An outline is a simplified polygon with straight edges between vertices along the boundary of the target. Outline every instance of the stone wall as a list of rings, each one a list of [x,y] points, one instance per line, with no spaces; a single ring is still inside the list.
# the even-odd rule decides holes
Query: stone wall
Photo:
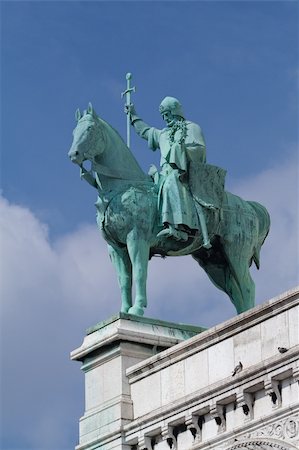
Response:
[[[298,385],[299,363],[299,290],[295,289],[208,330],[125,315],[120,315],[91,329],[80,348],[72,352],[72,359],[83,361],[82,368],[85,372],[86,406],[84,415],[80,421],[80,442],[77,449],[96,450],[170,450],[208,449],[223,450],[248,449],[273,449],[290,450],[299,447],[299,394]]]

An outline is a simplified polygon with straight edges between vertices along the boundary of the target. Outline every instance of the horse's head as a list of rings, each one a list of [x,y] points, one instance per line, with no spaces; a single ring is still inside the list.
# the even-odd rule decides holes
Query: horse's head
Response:
[[[101,123],[90,102],[87,109],[82,115],[79,109],[76,112],[77,125],[73,132],[73,142],[68,154],[72,162],[82,165],[85,160],[94,161],[95,157],[103,153],[105,141],[103,131],[103,126],[102,128]]]

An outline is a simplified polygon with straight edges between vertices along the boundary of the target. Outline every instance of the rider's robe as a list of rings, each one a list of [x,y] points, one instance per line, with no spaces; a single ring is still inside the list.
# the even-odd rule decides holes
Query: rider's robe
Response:
[[[150,127],[140,120],[133,124],[137,132],[140,136],[148,140],[149,147],[154,151],[159,148],[161,152],[161,156],[160,165],[161,167],[159,189],[159,205],[160,215],[162,223],[168,223],[177,225],[182,224],[187,226],[191,229],[200,229],[199,220],[190,189],[188,176],[190,164],[196,165],[201,164],[206,162],[206,150],[204,138],[200,127],[196,124],[186,120],[186,135],[183,143],[181,143],[182,134],[182,130],[178,129],[170,142],[171,128],[168,127],[161,130]]]

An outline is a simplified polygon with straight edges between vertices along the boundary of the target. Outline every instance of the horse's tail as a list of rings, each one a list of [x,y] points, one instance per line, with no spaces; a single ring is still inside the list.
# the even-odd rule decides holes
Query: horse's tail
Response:
[[[257,246],[255,246],[254,251],[252,258],[258,270],[260,267],[260,251],[263,244],[269,232],[270,226],[270,216],[266,208],[257,202],[251,201],[247,201],[256,213],[258,220],[258,225],[259,229]]]

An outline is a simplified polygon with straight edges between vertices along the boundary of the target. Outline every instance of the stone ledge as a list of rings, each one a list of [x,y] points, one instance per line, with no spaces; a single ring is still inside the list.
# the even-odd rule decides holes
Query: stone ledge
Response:
[[[198,333],[206,330],[206,328],[185,324],[170,322],[152,318],[142,317],[126,313],[119,312],[119,313],[106,320],[102,321],[86,330],[86,334],[88,335],[100,329],[105,327],[110,324],[119,320],[119,319],[123,319],[144,324],[148,324],[152,325],[176,329],[187,332],[189,338],[189,333],[198,334]]]
[[[71,352],[71,359],[74,360],[82,361],[86,358],[88,354],[92,353],[101,348],[107,347],[113,343],[123,341],[146,344],[156,347],[168,348],[194,336],[204,331],[205,328],[187,325],[140,317],[122,313],[120,313],[105,321],[104,321],[89,329],[87,335],[84,339],[83,344],[78,348]]]
[[[201,333],[187,340],[156,355],[129,368],[126,373],[130,380],[139,376],[144,377],[148,373],[152,373],[160,370],[164,367],[169,366],[169,360],[173,364],[217,343],[222,341],[251,327],[298,305],[299,305],[299,287],[286,292],[231,319]]]
[[[100,406],[99,406],[92,408],[85,412],[84,417],[83,415],[80,419],[80,423],[81,422],[98,414],[112,407],[117,406],[121,408],[122,407],[127,404],[131,406],[132,406],[132,402],[131,398],[127,395],[121,394],[105,402]]]
[[[123,436],[121,431],[117,432],[113,431],[102,436],[91,440],[83,444],[80,444],[75,447],[75,450],[99,450],[99,448],[101,448],[105,450],[110,448],[112,448],[107,446],[113,444],[115,445],[113,446],[122,445],[123,443]],[[128,450],[131,448],[128,445]],[[127,447],[121,447],[124,449]]]
[[[271,417],[266,417],[252,420],[241,424],[228,431],[224,431],[206,440],[200,440],[197,444],[195,441],[191,449],[214,450],[226,449],[237,439],[241,439],[250,434],[255,437],[255,433],[264,428],[272,425],[280,421],[291,418],[299,413],[299,405],[297,404],[292,406],[286,407],[276,411]],[[142,427],[140,424],[139,428],[133,429],[129,429],[129,424],[124,426],[125,434],[125,442],[130,445],[135,443],[141,435],[154,436],[160,433],[162,429],[161,423],[164,423],[164,427],[166,422],[159,421]],[[178,424],[192,413],[188,410],[183,414],[172,415],[170,422]],[[292,441],[288,440],[289,444]]]
[[[247,423],[242,426],[236,427],[232,430],[220,436],[210,439],[209,442],[202,442],[192,448],[195,450],[197,449],[208,450],[216,450],[228,449],[228,447],[232,446],[234,441],[237,445],[237,441],[241,444],[246,438],[250,433],[253,439],[257,439],[256,432],[261,429],[272,425],[280,421],[290,418],[292,414],[295,415],[299,413],[299,405],[292,407],[288,407],[276,412],[271,418],[267,418],[255,420]],[[288,441],[286,441],[288,445],[292,445],[289,439]],[[217,445],[221,441],[221,447]],[[267,439],[267,436],[261,436],[266,439]],[[271,439],[271,436],[268,437]]]
[[[278,357],[267,360],[254,367],[247,370],[238,375],[238,379],[232,380],[231,378],[223,380],[193,393],[176,400],[176,402],[161,407],[132,421],[124,427],[126,432],[135,428],[140,428],[144,423],[154,424],[158,421],[164,420],[170,417],[174,414],[184,414],[185,409],[194,409],[193,413],[198,409],[207,409],[212,398],[215,404],[217,401],[225,403],[226,397],[231,397],[233,391],[237,392],[244,384],[244,389],[248,389],[252,385],[265,376],[270,377],[273,370],[273,376],[277,375],[279,367],[284,367],[287,359],[289,368],[298,363],[299,346],[291,351],[289,351],[287,357],[283,358]]]

